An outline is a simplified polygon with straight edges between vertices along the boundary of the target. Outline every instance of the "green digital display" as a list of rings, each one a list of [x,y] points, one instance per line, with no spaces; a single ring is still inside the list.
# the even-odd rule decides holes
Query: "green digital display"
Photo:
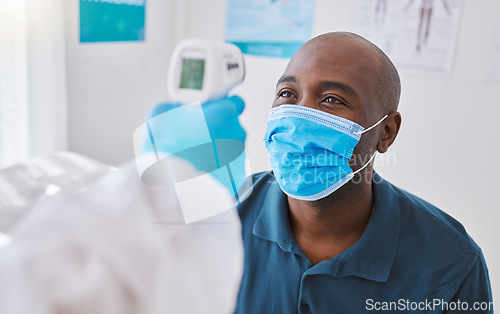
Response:
[[[183,59],[182,64],[182,70],[181,77],[180,88],[193,89],[201,90],[203,86],[203,82],[205,66],[205,59]]]

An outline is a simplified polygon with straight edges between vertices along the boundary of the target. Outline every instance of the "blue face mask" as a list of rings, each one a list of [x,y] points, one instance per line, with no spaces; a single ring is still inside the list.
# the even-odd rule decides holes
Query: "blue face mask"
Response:
[[[365,129],[356,123],[340,117],[307,107],[295,105],[282,105],[271,109],[264,142],[270,156],[271,166],[278,183],[283,191],[292,198],[310,201],[318,200],[329,195],[346,183],[358,172],[365,168],[374,159],[375,153],[366,164],[354,173],[347,162],[352,156],[354,148],[360,140],[361,134],[375,127],[389,115],[385,116],[370,128]]]

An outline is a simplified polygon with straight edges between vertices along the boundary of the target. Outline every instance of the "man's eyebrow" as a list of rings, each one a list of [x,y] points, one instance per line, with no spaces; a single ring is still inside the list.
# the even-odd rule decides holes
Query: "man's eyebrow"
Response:
[[[353,88],[346,84],[341,82],[331,81],[323,81],[319,83],[319,86],[323,89],[335,89],[340,90],[352,96],[357,96],[356,92]]]
[[[357,94],[353,88],[346,84],[341,82],[333,81],[323,81],[319,83],[319,85],[322,89],[333,89],[340,90],[344,92],[353,96],[357,96]],[[277,86],[282,83],[289,82],[296,83],[297,81],[295,77],[293,76],[283,76],[277,81]]]
[[[297,81],[295,77],[293,76],[283,76],[278,80],[277,85],[277,86],[282,83],[287,82],[291,82],[296,83]]]

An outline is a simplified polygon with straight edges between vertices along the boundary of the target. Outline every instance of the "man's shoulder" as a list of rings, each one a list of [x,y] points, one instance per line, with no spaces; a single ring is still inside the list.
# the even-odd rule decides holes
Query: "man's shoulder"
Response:
[[[475,260],[481,253],[479,246],[473,241],[466,231],[463,225],[453,217],[429,202],[394,185],[389,183],[390,188],[397,194],[399,199],[400,229],[400,245],[405,245],[408,243],[413,243],[423,252],[439,255],[441,257],[448,255],[449,259],[453,256],[469,256],[471,260]]]
[[[253,174],[252,175],[253,184],[255,185],[264,184],[269,184],[275,182],[276,182],[274,175],[272,170],[267,170],[269,171],[264,171]]]

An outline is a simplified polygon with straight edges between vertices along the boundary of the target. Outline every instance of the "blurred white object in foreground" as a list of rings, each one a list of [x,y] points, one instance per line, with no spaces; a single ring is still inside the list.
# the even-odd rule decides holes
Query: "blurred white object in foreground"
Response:
[[[68,314],[93,313],[142,313],[233,313],[243,268],[243,253],[238,215],[234,209],[197,223],[186,225],[173,187],[153,187],[145,185],[138,178],[135,163],[130,163],[122,171],[110,172],[83,191],[64,191],[40,201],[39,206],[30,212],[11,232],[12,242],[0,248],[0,313],[63,313]]]
[[[59,190],[76,190],[82,188],[88,183],[96,179],[104,173],[113,168],[100,162],[78,154],[69,152],[60,152],[49,156],[37,157],[24,162],[21,162],[0,170],[0,232],[8,233],[10,228],[25,215],[41,200],[45,197],[56,194]]]

